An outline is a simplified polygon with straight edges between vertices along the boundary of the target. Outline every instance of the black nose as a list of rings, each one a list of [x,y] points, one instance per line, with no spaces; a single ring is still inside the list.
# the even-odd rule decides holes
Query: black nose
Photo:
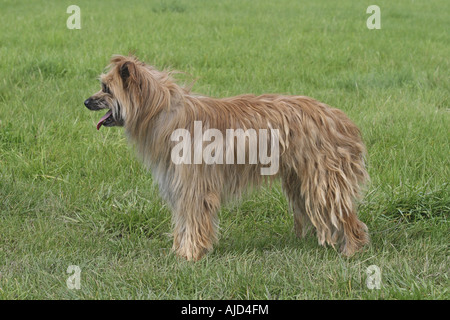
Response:
[[[91,100],[90,99],[86,99],[84,102],[84,103],[87,108]]]

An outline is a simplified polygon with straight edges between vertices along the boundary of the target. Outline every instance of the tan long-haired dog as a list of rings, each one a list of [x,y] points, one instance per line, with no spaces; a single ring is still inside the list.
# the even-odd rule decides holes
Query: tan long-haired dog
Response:
[[[350,256],[369,242],[366,225],[359,220],[356,214],[356,202],[359,198],[362,184],[368,179],[363,160],[365,149],[358,129],[343,112],[311,98],[303,96],[271,95],[245,95],[219,99],[193,95],[186,89],[176,84],[169,73],[159,71],[134,57],[114,56],[106,74],[101,75],[102,89],[84,102],[90,110],[108,109],[107,113],[101,118],[97,126],[123,126],[145,164],[149,167],[159,186],[160,192],[173,211],[174,241],[173,247],[177,254],[190,260],[197,260],[210,250],[217,239],[218,220],[217,213],[222,203],[231,196],[238,196],[248,188],[257,186],[265,180],[279,177],[293,213],[296,234],[302,237],[314,229],[320,244],[338,245],[343,255]],[[230,129],[245,130],[244,136],[248,138],[243,150],[233,144],[234,136],[221,143],[216,144],[211,156],[222,158],[214,163],[204,161],[190,162],[199,148],[204,148],[211,139],[204,139],[198,145],[198,138],[183,140],[193,151],[183,149],[185,161],[174,161],[173,150],[181,139],[174,139],[174,132],[180,129],[195,137],[199,128],[203,131],[214,128],[215,139],[228,135]],[[268,136],[269,146],[266,153],[279,151],[275,160],[280,163],[273,175],[261,175],[264,164],[257,162],[251,152],[249,132],[256,133],[261,143],[268,129],[272,133]],[[244,161],[230,162],[223,159],[235,160],[239,151],[247,151]],[[258,145],[259,152],[265,145]]]

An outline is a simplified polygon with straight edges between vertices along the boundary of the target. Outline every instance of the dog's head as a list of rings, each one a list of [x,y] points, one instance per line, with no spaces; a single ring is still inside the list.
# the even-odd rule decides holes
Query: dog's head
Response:
[[[158,113],[165,108],[169,108],[170,104],[180,100],[183,94],[187,91],[176,84],[171,77],[172,72],[159,71],[151,66],[139,61],[136,57],[115,55],[112,59],[106,73],[100,76],[102,89],[84,101],[84,105],[89,109],[94,111],[104,109],[108,110],[106,114],[100,119],[97,125],[98,130],[102,125],[107,127],[118,126],[124,126],[128,129],[138,130],[146,128],[146,123],[152,119]]]
[[[108,71],[100,76],[101,90],[96,93],[84,101],[85,106],[90,110],[95,111],[104,109],[108,112],[101,118],[97,124],[97,131],[102,125],[106,127],[119,126],[124,126],[130,113],[135,113],[132,109],[138,108],[141,98],[145,95],[142,91],[145,82],[142,76],[146,68],[145,64],[141,62],[135,57],[114,56],[111,60]]]

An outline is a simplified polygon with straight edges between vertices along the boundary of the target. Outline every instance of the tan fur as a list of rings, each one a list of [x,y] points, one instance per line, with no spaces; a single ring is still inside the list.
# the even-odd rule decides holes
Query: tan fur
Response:
[[[340,245],[340,250],[345,256],[350,256],[369,242],[366,225],[357,219],[355,202],[360,198],[360,187],[368,178],[363,159],[365,150],[358,128],[340,111],[306,96],[268,95],[255,96],[250,94],[218,99],[193,95],[187,90],[176,84],[169,73],[159,71],[133,57],[113,56],[109,72],[101,76],[112,92],[110,96],[100,92],[92,97],[107,99],[114,114],[117,103],[121,106],[120,110],[126,132],[144,162],[150,169],[158,185],[162,196],[170,205],[173,212],[174,240],[173,247],[177,254],[189,260],[198,260],[212,248],[217,239],[218,220],[217,213],[222,203],[231,197],[238,196],[248,188],[258,186],[267,179],[279,178],[293,214],[296,234],[302,238],[314,229],[320,244]],[[216,128],[225,134],[225,129],[279,129],[280,165],[278,173],[273,176],[260,176],[261,164],[182,164],[176,165],[171,160],[171,150],[175,143],[169,138],[175,129],[183,128],[193,133],[193,121],[202,121],[203,129]],[[121,73],[124,69],[128,72],[125,76]]]

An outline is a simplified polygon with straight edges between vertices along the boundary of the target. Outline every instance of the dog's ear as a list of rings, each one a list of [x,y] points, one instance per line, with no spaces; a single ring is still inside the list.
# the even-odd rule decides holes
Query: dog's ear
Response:
[[[134,75],[135,71],[135,64],[129,61],[125,61],[119,68],[119,74],[125,84],[132,74]]]
[[[118,74],[122,80],[124,87],[127,87],[130,82],[130,81],[134,81],[137,77],[137,68],[136,64],[137,60],[133,57],[127,57],[119,55],[114,55],[111,60],[111,64],[116,66]]]

